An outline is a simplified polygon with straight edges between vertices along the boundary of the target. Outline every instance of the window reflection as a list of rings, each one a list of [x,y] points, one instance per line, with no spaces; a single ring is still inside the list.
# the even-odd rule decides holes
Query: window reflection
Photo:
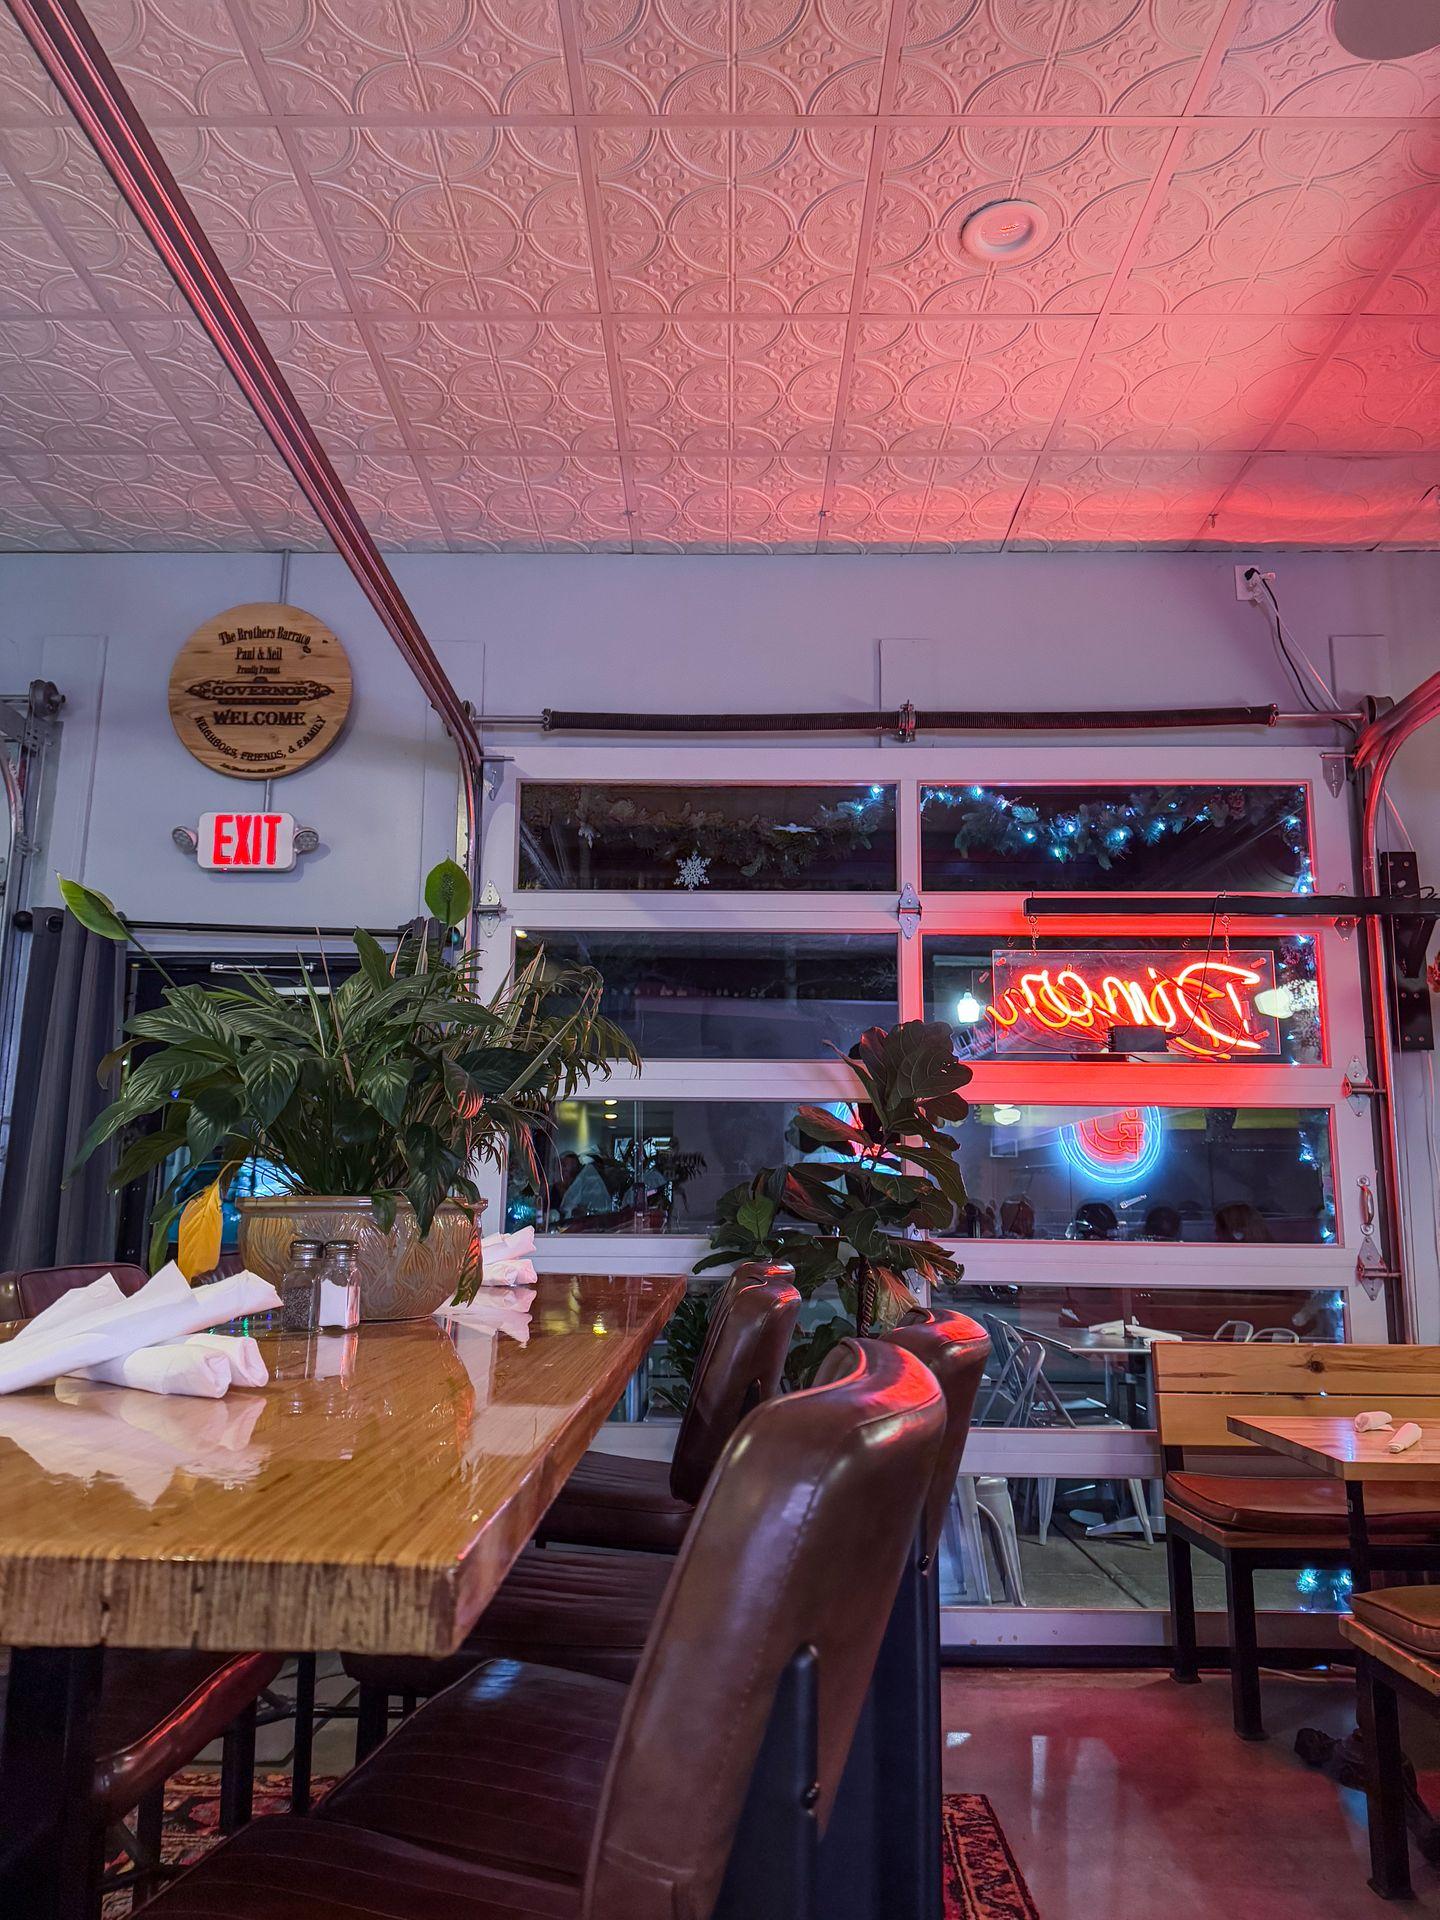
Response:
[[[1313,892],[1308,846],[1306,791],[1302,786],[997,786],[963,785],[923,787],[921,832],[923,885],[934,890],[1044,891],[1197,891],[1212,889]]]
[[[836,891],[892,890],[896,885],[895,789],[882,786],[571,784],[524,782],[520,793],[519,885],[527,890]]]
[[[1328,1111],[1320,1109],[1023,1106],[1005,1103],[976,1104],[957,1135],[968,1200],[954,1231],[969,1237],[1056,1240],[1318,1244],[1335,1239]]]
[[[593,965],[604,977],[603,1014],[624,1028],[645,1059],[775,1059],[830,1058],[832,1046],[845,1051],[868,1025],[892,1025],[898,1017],[896,941],[886,936],[774,933],[655,933],[591,932],[517,936],[520,956],[540,945],[555,963]]]
[[[506,1200],[507,1231],[529,1223],[553,1233],[709,1233],[720,1194],[763,1167],[800,1157],[784,1136],[797,1107],[793,1103],[749,1101],[637,1101],[615,1098],[602,1101],[566,1101],[556,1105],[552,1134],[537,1145],[544,1190],[538,1194],[527,1171],[512,1161]]]

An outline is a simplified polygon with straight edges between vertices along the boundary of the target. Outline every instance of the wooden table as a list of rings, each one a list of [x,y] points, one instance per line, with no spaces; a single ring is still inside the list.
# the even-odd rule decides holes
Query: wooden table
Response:
[[[0,1756],[0,1914],[43,1920],[74,1912],[78,1835],[93,1765],[93,1720],[104,1646],[299,1651],[328,1649],[441,1655],[454,1650],[482,1611],[685,1290],[680,1278],[543,1276],[526,1344],[432,1321],[366,1325],[350,1335],[263,1335],[273,1380],[263,1391],[234,1390],[221,1401],[182,1400],[72,1382],[0,1398],[0,1642],[13,1645],[5,1750]],[[36,1742],[37,1715],[52,1731]]]
[[[1421,1421],[1422,1440],[1401,1454],[1387,1451],[1394,1430],[1357,1435],[1350,1416],[1262,1416],[1228,1415],[1227,1428],[1239,1437],[1304,1464],[1313,1472],[1341,1481],[1346,1494],[1352,1579],[1356,1590],[1367,1591],[1373,1571],[1388,1566],[1416,1571],[1415,1548],[1390,1550],[1370,1542],[1363,1492],[1367,1483],[1395,1483],[1425,1479],[1440,1482],[1440,1421]]]

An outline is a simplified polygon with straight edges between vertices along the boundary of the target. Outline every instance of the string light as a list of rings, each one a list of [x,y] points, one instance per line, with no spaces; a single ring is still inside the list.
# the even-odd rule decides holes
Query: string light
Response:
[[[971,1025],[980,1020],[986,1010],[975,996],[967,990],[955,1002],[954,1017],[956,1024]]]

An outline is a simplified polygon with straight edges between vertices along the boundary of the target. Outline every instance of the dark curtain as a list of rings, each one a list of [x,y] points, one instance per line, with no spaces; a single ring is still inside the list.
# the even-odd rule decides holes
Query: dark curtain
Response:
[[[105,1185],[117,1157],[114,1142],[99,1151],[67,1181],[67,1173],[88,1127],[110,1097],[96,1080],[96,1065],[119,1042],[124,1012],[126,948],[91,934],[69,915],[37,909],[29,957],[4,1181],[0,1196],[0,1271],[113,1258],[117,1223],[117,1198]]]

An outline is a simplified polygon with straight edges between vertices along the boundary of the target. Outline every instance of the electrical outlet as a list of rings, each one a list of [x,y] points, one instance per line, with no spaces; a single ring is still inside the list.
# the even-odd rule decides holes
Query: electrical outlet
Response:
[[[1234,566],[1235,593],[1237,601],[1244,603],[1254,602],[1258,591],[1258,586],[1253,586],[1246,576],[1253,571],[1258,573],[1258,569],[1254,567],[1254,563],[1241,563]]]

